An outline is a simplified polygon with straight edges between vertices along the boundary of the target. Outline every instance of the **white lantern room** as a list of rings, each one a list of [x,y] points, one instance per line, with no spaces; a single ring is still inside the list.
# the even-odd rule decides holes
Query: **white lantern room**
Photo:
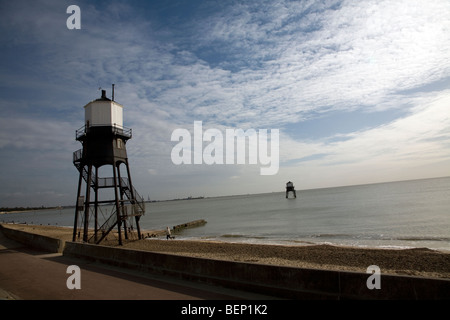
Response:
[[[84,107],[85,111],[85,121],[86,127],[99,126],[111,126],[121,128],[123,127],[123,106],[120,104],[107,98],[104,89],[102,92],[102,97],[89,103]]]

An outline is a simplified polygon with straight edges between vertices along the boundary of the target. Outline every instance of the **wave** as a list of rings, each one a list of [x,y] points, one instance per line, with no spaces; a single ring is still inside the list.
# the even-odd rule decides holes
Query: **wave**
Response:
[[[322,234],[318,234],[306,235],[303,237],[320,238],[340,238],[351,239],[357,237],[358,237],[358,235],[352,234],[338,234],[328,233],[324,233]]]
[[[329,239],[352,240],[364,240],[409,241],[437,241],[450,242],[450,237],[436,236],[393,236],[381,234],[352,234],[330,233],[319,233],[321,234],[303,235],[294,235],[290,236],[286,235],[278,235],[282,237],[278,237],[275,235],[265,236],[257,235],[235,234],[224,234],[207,236],[203,238],[217,238],[240,239],[255,239],[273,241],[271,240],[279,241],[300,242],[311,241],[315,242],[318,239],[324,239],[331,240]]]
[[[224,235],[220,235],[219,237],[226,238],[247,238],[247,236],[235,234],[222,234]]]
[[[225,234],[218,236],[221,238],[237,238],[254,239],[261,239],[261,240],[265,239],[269,239],[268,237],[262,236],[249,235],[235,234]]]
[[[319,245],[338,245],[365,248],[403,249],[409,249],[426,247],[435,250],[439,250],[450,251],[450,238],[439,236],[390,236],[382,234],[359,234],[337,233],[320,233],[322,234],[305,235],[287,235],[275,234],[260,236],[262,235],[234,234],[226,234],[202,236],[200,240],[209,240],[223,242],[274,245],[300,246]]]
[[[370,240],[382,240],[405,241],[441,241],[450,242],[450,237],[436,236],[390,236],[382,234],[342,234],[325,233],[321,234],[317,234],[300,236],[303,238],[314,238],[312,239],[319,238],[333,239]]]
[[[411,237],[401,237],[393,238],[393,240],[408,241],[439,241],[450,242],[450,238],[448,237],[441,237],[435,236],[437,237],[429,236],[413,236]]]

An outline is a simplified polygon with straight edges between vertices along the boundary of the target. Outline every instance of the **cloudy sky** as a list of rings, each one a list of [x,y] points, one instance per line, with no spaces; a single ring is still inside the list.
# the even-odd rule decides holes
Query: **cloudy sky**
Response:
[[[446,176],[450,173],[450,4],[449,0],[361,1],[102,1],[0,0],[0,108],[0,206],[71,205],[75,203],[78,174],[72,162],[72,153],[82,146],[75,139],[75,130],[84,125],[84,105],[100,96],[100,87],[111,97],[111,84],[115,83],[115,100],[124,106],[124,125],[133,129],[133,137],[127,144],[132,178],[137,190],[146,198],[163,199],[192,196],[208,196],[283,191],[287,180],[293,180],[297,189],[303,189]],[[225,133],[226,129],[279,129],[279,172],[274,175],[260,175],[260,164],[188,164],[174,165],[170,155],[177,142],[171,141],[171,133],[179,127],[193,132],[194,121],[202,121],[204,130],[213,128]],[[73,4],[81,8],[81,29],[68,30],[66,8]]]

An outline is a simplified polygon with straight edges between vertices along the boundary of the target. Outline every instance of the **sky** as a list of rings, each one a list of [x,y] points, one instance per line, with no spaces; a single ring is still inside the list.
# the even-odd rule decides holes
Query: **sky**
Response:
[[[188,197],[283,192],[287,181],[293,181],[297,190],[382,182],[449,176],[450,158],[450,6],[449,0],[343,1],[199,1],[189,0],[167,1],[112,1],[0,0],[0,156],[0,207],[74,205],[76,200],[78,173],[72,162],[72,154],[82,146],[75,138],[75,131],[84,125],[84,105],[100,97],[102,88],[111,98],[111,86],[115,83],[115,101],[124,106],[124,125],[133,129],[133,137],[126,144],[133,184],[142,196],[157,200]],[[175,164],[170,155],[178,142],[170,139],[175,129],[185,129],[194,134],[194,121],[201,121],[204,131],[211,129],[225,133],[227,129],[279,130],[279,171],[271,175],[260,175],[261,164]],[[65,12],[71,4],[80,7],[80,29],[68,29],[66,22],[73,14]]]

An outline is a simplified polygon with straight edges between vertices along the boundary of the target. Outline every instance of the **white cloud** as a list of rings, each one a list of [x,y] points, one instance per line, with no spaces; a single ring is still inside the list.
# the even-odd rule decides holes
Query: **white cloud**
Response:
[[[58,119],[46,119],[14,118],[0,118],[0,148],[11,147],[24,150],[34,150],[57,151],[65,150],[66,148],[74,145],[75,136],[74,131],[70,129],[72,124],[66,121],[62,121]]]
[[[194,38],[189,66],[177,64],[176,56],[169,55],[171,64],[163,72],[168,79],[158,83],[148,83],[158,94],[152,98],[158,105],[169,108],[180,117],[191,120],[206,120],[243,126],[256,126],[281,125],[291,122],[297,122],[309,117],[315,112],[326,112],[332,110],[350,110],[360,108],[374,109],[396,107],[410,107],[391,104],[392,99],[400,100],[397,92],[419,87],[426,83],[440,80],[450,72],[448,31],[450,24],[447,13],[450,8],[447,2],[402,2],[382,2],[344,3],[340,8],[315,8],[316,4],[298,8],[299,3],[269,2],[256,8],[249,4],[242,4],[198,22],[200,33]],[[224,53],[225,59],[220,57],[203,60],[201,52],[216,44]],[[228,64],[239,65],[237,69],[227,68]]]
[[[185,22],[183,31],[165,26],[155,29],[153,21],[144,19],[142,15],[132,21],[124,18],[132,16],[135,9],[129,4],[113,3],[103,8],[96,8],[92,3],[82,3],[82,29],[78,33],[65,30],[65,6],[44,1],[37,2],[31,8],[21,3],[2,4],[3,12],[0,26],[5,36],[3,43],[10,54],[16,49],[19,58],[28,44],[34,51],[30,58],[8,60],[24,62],[16,73],[4,65],[0,83],[9,90],[29,89],[35,94],[2,96],[4,117],[0,119],[0,149],[9,151],[13,148],[31,150],[38,148],[70,156],[80,145],[74,141],[73,132],[83,124],[82,106],[99,95],[98,86],[110,90],[111,83],[116,83],[116,100],[125,105],[124,124],[133,128],[133,139],[126,145],[135,171],[144,173],[133,179],[138,184],[151,185],[156,177],[173,176],[196,177],[198,191],[208,187],[207,179],[225,181],[230,177],[245,177],[245,183],[253,185],[262,178],[258,177],[258,168],[233,166],[221,168],[204,166],[172,168],[170,132],[179,127],[191,128],[194,120],[203,121],[206,126],[224,129],[228,127],[281,129],[281,163],[304,158],[298,170],[308,163],[310,171],[337,168],[369,168],[373,166],[396,168],[430,164],[448,160],[448,116],[445,105],[449,93],[436,91],[426,94],[418,91],[424,86],[433,89],[433,83],[446,79],[450,73],[450,3],[446,1],[418,1],[292,1],[246,2],[231,6],[224,4],[222,10]],[[369,111],[404,109],[409,112],[408,116],[377,127],[331,137],[336,139],[302,141],[282,134],[285,124],[299,124],[331,111],[359,110]],[[264,182],[286,176],[286,166],[277,177],[266,177]],[[220,190],[232,189],[236,187],[223,183]],[[37,103],[40,109],[28,114]]]
[[[450,115],[448,108],[450,101],[450,91],[447,90],[438,95],[432,94],[417,99],[416,106],[410,115],[381,126],[345,135],[348,140],[331,143],[325,142],[305,143],[284,139],[289,142],[281,146],[285,148],[281,152],[284,156],[281,161],[300,159],[323,153],[324,156],[310,161],[298,161],[298,167],[314,168],[313,172],[317,171],[318,180],[327,180],[326,174],[339,172],[349,180],[359,179],[355,183],[362,183],[365,177],[372,181],[383,181],[406,178],[405,171],[409,171],[410,178],[426,177],[431,171],[438,175],[440,169],[440,175],[445,175],[441,163],[450,162]],[[439,170],[434,170],[433,166],[439,164]],[[294,169],[290,165],[287,169]]]

